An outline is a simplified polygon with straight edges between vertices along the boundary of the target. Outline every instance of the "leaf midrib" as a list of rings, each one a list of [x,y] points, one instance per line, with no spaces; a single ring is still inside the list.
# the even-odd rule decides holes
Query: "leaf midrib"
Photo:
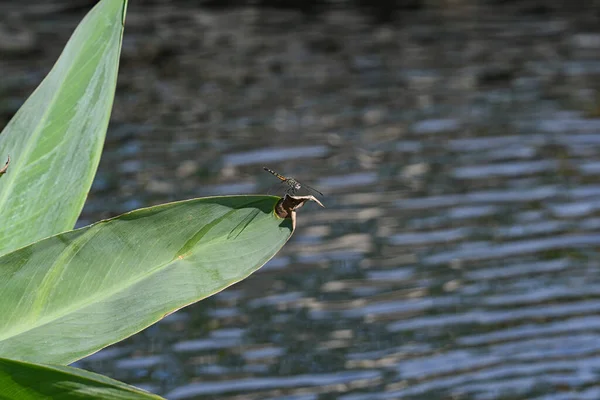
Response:
[[[197,242],[197,245],[193,247],[193,251],[180,254],[178,250],[169,261],[158,265],[144,273],[133,277],[130,280],[120,281],[126,283],[113,286],[72,304],[71,307],[67,307],[61,308],[57,313],[51,313],[32,324],[23,323],[24,327],[18,330],[18,325],[3,335],[0,335],[0,343],[9,339],[53,322],[68,315],[87,307],[92,304],[97,304],[134,285],[148,278],[184,258],[188,255],[201,251],[201,249],[215,240],[205,242]],[[204,224],[203,228],[210,226],[210,229],[234,212],[240,209],[232,209],[220,216]],[[84,246],[97,235],[93,234],[81,245]],[[70,245],[61,252],[62,253],[70,249]],[[85,232],[89,234],[94,232]]]

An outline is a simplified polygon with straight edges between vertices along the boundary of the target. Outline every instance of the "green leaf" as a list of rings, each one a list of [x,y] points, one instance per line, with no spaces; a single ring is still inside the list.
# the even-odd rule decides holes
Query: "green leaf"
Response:
[[[72,367],[35,364],[14,360],[0,358],[0,398],[4,400],[37,400],[44,399],[61,400],[80,399],[132,400],[136,399],[143,400],[162,399],[162,397],[148,393],[142,390],[103,376]]]
[[[5,160],[8,154],[11,158],[10,168],[0,181],[0,255],[40,239],[73,228],[91,185],[100,157],[114,96],[126,5],[127,1],[103,0],[96,5],[80,23],[51,71],[11,120],[0,135],[0,159]]]
[[[279,198],[270,196],[226,196],[183,201],[138,210],[84,228],[50,237],[0,257],[0,356],[34,362],[67,364],[138,332],[176,310],[218,292],[250,275],[275,255],[292,234],[292,220],[278,218],[273,211]]]

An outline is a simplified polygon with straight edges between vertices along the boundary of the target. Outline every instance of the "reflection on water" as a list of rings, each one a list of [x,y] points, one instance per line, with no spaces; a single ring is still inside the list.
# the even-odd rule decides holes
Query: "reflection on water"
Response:
[[[328,152],[327,146],[306,146],[302,147],[295,146],[283,148],[272,148],[255,150],[228,154],[224,154],[222,162],[228,166],[237,167],[245,165],[255,165],[258,163],[267,163],[298,160],[305,158],[316,158],[326,156]]]
[[[252,277],[203,302],[182,310],[135,336],[75,364],[175,399],[514,399],[600,399],[600,280],[598,250],[600,239],[600,131],[596,98],[600,36],[578,23],[579,15],[524,16],[501,7],[469,8],[418,12],[394,26],[368,26],[362,18],[339,10],[308,22],[292,12],[241,10],[212,14],[193,9],[130,4],[118,95],[101,167],[80,224],[149,204],[202,195],[265,192],[273,180],[261,171],[264,163],[324,191],[326,210],[309,205],[300,211],[298,232],[280,254]],[[66,34],[74,25],[56,23]]]

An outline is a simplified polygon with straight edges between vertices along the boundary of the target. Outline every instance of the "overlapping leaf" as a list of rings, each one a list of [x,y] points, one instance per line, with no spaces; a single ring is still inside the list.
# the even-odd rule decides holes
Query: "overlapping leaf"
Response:
[[[42,399],[65,400],[79,400],[83,399],[92,400],[158,400],[162,398],[139,389],[108,378],[104,376],[88,372],[80,369],[63,366],[55,366],[35,364],[19,361],[0,358],[0,397],[4,400],[37,400]]]
[[[98,3],[82,21],[70,39],[60,57],[48,75],[15,115],[0,135],[0,159],[3,163],[10,154],[11,160],[10,167],[0,181],[0,255],[39,239],[73,228],[81,210],[95,174],[100,157],[114,97],[126,6],[126,0],[106,0]]]

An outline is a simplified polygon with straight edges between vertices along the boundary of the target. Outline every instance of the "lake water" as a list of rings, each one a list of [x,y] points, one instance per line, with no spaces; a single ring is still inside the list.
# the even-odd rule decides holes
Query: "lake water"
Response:
[[[115,107],[100,168],[79,226],[146,205],[205,195],[263,193],[275,182],[262,166],[295,176],[324,192],[325,210],[311,204],[300,210],[297,232],[279,254],[257,273],[207,300],[181,310],[135,336],[75,364],[174,399],[368,400],[373,399],[528,399],[545,400],[600,399],[600,35],[597,15],[584,10],[540,13],[520,7],[446,2],[437,8],[405,13],[392,25],[375,25],[352,11],[335,10],[309,20],[292,11],[245,9],[207,12],[187,3],[142,5],[132,2],[128,14]],[[12,78],[3,83],[3,116],[9,116],[49,68],[83,11],[30,9],[14,29],[29,38],[27,51],[0,60],[1,71]]]

